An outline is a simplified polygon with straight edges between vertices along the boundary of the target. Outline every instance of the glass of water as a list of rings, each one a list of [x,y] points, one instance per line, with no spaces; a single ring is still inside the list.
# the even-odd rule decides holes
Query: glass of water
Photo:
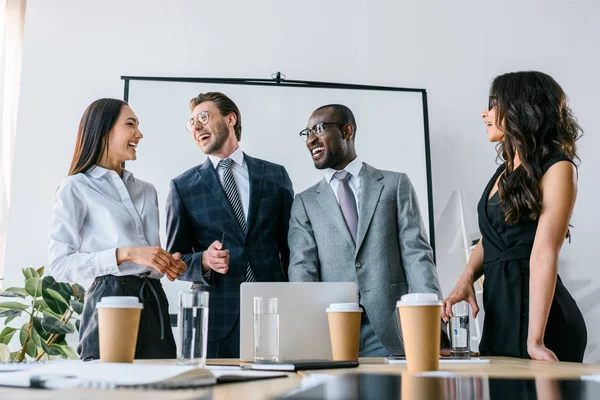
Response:
[[[254,357],[255,361],[278,361],[279,357],[279,325],[278,298],[274,297],[254,297]]]
[[[467,302],[462,301],[453,305],[452,308],[452,317],[450,320],[450,329],[451,343],[452,347],[451,352],[452,357],[461,358],[470,358],[470,329],[469,312],[470,308]]]
[[[179,331],[178,364],[187,365],[197,365],[203,368],[206,364],[209,300],[209,291],[185,291],[179,293],[178,327]]]

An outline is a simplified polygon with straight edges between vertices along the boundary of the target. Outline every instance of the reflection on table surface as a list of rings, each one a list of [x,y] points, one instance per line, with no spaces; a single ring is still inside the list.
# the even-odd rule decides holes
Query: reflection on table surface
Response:
[[[399,375],[368,374],[364,373],[359,374],[353,373],[336,376],[314,387],[295,391],[282,398],[289,399],[359,400],[368,399],[384,400],[389,399],[418,399],[483,400],[507,399],[582,400],[600,398],[600,383],[571,379],[555,379],[546,377],[531,379],[510,379],[456,376],[449,377],[436,377],[405,374]]]

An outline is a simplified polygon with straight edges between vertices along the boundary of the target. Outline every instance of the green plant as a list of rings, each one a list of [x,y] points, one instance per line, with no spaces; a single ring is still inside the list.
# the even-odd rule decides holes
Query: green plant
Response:
[[[65,335],[79,330],[80,321],[77,317],[83,312],[83,302],[86,290],[78,284],[57,283],[51,275],[43,277],[44,267],[37,269],[29,268],[23,269],[25,284],[24,288],[10,287],[0,293],[1,297],[13,298],[17,301],[0,302],[0,319],[5,318],[4,327],[0,333],[0,361],[45,360],[51,358],[78,358],[77,354],[66,342]],[[8,346],[13,336],[18,333],[22,349],[11,353]],[[26,322],[20,328],[7,325],[16,318],[22,316]]]

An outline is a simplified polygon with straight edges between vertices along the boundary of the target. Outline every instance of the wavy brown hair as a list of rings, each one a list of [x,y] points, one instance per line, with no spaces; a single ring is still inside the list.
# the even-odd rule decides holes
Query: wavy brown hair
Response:
[[[76,143],[72,160],[68,175],[74,175],[85,170],[91,166],[99,163],[104,152],[108,150],[108,137],[120,114],[122,107],[129,105],[121,100],[109,98],[104,98],[95,101],[88,106],[81,119],[76,140]]]
[[[561,86],[549,75],[535,71],[509,73],[496,77],[491,85],[490,94],[497,108],[496,123],[504,132],[504,140],[497,145],[498,158],[506,161],[505,173],[499,178],[498,190],[507,223],[514,223],[524,219],[537,220],[542,210],[542,195],[541,182],[544,164],[555,155],[562,154],[574,161],[579,161],[575,142],[584,134],[567,104],[567,98]],[[518,169],[514,167],[515,154],[519,155],[521,163]]]

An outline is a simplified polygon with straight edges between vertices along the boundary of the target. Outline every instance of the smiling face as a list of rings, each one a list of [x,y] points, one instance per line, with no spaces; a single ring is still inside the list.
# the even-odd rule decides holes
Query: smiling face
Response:
[[[213,101],[205,101],[195,106],[191,113],[191,117],[193,121],[193,130],[192,135],[197,144],[203,152],[208,155],[215,155],[222,151],[227,142],[235,141],[237,146],[237,140],[235,137],[233,126],[235,125],[235,114],[230,114],[227,116],[222,116],[220,111]],[[206,124],[202,124],[202,119],[198,114],[207,113],[208,121]]]
[[[324,130],[320,138],[313,134],[309,136],[306,145],[309,152],[317,169],[325,169],[327,168],[342,169],[351,161],[356,157],[353,145],[353,135],[352,126],[348,124],[344,125],[345,121],[339,121],[332,108],[326,108],[314,112],[309,119],[307,127],[311,128],[320,123],[340,123],[323,125]]]
[[[482,117],[486,126],[486,133],[490,142],[498,142],[503,141],[505,133],[503,129],[498,126],[497,118],[498,108],[497,102],[494,96],[490,96],[488,110],[486,110],[481,113],[481,117]]]
[[[136,160],[137,156],[136,152],[137,147],[143,136],[139,129],[139,120],[129,106],[123,104],[118,118],[108,135],[108,148],[104,152],[102,158],[107,160],[109,165],[119,165],[128,160]]]

